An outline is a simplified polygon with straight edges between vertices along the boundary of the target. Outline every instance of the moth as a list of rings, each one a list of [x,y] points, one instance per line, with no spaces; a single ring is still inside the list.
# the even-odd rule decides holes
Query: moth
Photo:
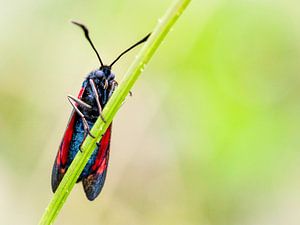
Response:
[[[99,116],[106,122],[101,113],[103,108],[108,101],[118,84],[115,80],[115,76],[112,72],[112,67],[123,55],[144,42],[149,38],[150,34],[149,34],[139,41],[124,51],[111,63],[107,65],[103,63],[98,52],[90,38],[88,30],[86,26],[78,22],[72,21],[72,23],[80,27],[83,31],[86,38],[96,54],[100,64],[100,68],[89,73],[83,82],[81,88],[77,97],[70,95],[67,97],[73,108],[70,118],[61,142],[53,165],[51,182],[53,191],[54,193],[80,148],[87,135],[91,135],[90,130]],[[106,177],[109,159],[111,134],[112,130],[112,125],[111,123],[103,136],[101,140],[96,146],[91,156],[79,177],[77,181],[78,182],[82,181],[83,187],[87,198],[92,201],[99,195],[104,185]]]

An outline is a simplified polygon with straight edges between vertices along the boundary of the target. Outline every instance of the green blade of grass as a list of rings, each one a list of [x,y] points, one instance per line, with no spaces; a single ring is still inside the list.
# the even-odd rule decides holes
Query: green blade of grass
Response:
[[[96,137],[96,138],[87,137],[82,145],[82,152],[78,152],[57,189],[43,215],[39,223],[41,225],[45,225],[52,224],[60,211],[69,194],[95,148],[96,143],[101,139],[101,137],[105,132],[123,102],[146,65],[149,61],[160,44],[170,30],[170,29],[187,6],[190,2],[190,0],[177,0],[167,11],[163,18],[159,20],[151,35],[129,68],[124,77],[104,108],[102,114],[106,120],[106,124],[99,117],[91,130],[92,135]]]

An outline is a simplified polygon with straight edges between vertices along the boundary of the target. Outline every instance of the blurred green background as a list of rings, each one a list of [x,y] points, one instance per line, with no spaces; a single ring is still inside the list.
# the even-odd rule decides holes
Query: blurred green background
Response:
[[[100,196],[93,202],[87,201],[80,184],[76,185],[57,219],[56,224],[115,224],[228,225],[300,225],[300,77],[300,1],[200,1],[194,0],[185,12],[153,58],[133,89],[133,97],[129,98],[114,120],[110,162],[106,184]],[[104,62],[110,63],[120,52],[151,31],[172,1],[139,1],[135,0],[93,1],[21,1],[1,1],[0,18],[1,33],[0,38],[0,179],[0,225],[37,224],[52,195],[50,187],[50,176],[54,159],[71,111],[66,94],[76,95],[85,76],[98,66],[97,58],[78,28],[69,23],[70,18],[86,23]],[[138,50],[128,54],[113,67],[119,82]]]

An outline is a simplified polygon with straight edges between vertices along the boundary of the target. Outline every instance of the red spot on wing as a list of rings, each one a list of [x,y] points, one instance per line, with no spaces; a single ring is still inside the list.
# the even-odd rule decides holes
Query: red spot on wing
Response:
[[[81,99],[85,89],[85,87],[82,87],[78,95],[78,98]]]
[[[111,133],[111,129],[112,125],[110,125],[103,136],[100,142],[100,144],[97,156],[94,164],[92,167],[92,171],[95,171],[100,174],[107,168],[108,162],[109,152]]]
[[[57,165],[65,165],[67,161],[68,157],[69,147],[70,147],[70,143],[72,139],[74,128],[75,123],[77,118],[77,115],[74,110],[72,113],[69,121],[60,146],[58,154],[56,161]],[[78,95],[78,98],[81,99],[85,89],[85,87],[82,87]]]
[[[108,158],[105,158],[102,162],[100,166],[97,171],[97,174],[102,174],[104,171],[105,170],[107,169],[108,163]]]
[[[74,127],[77,115],[76,116],[75,112],[72,112],[71,118],[69,122],[66,130],[61,144],[60,153],[60,158],[61,162],[63,165],[67,162],[69,149],[71,140],[72,139]]]

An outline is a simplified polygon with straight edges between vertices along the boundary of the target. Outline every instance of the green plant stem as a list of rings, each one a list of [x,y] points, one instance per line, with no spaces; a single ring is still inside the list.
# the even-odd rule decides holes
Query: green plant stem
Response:
[[[145,44],[132,64],[129,68],[120,84],[104,108],[102,114],[106,120],[106,124],[99,117],[91,130],[92,135],[96,137],[96,138],[87,137],[83,143],[82,148],[82,152],[79,151],[71,164],[44,213],[39,223],[41,225],[45,225],[52,224],[54,221],[81,173],[94,150],[97,142],[101,139],[101,137],[105,132],[123,102],[146,65],[175,22],[190,2],[190,0],[177,0],[168,10],[163,18],[159,20],[157,25],[154,30],[149,39]]]

